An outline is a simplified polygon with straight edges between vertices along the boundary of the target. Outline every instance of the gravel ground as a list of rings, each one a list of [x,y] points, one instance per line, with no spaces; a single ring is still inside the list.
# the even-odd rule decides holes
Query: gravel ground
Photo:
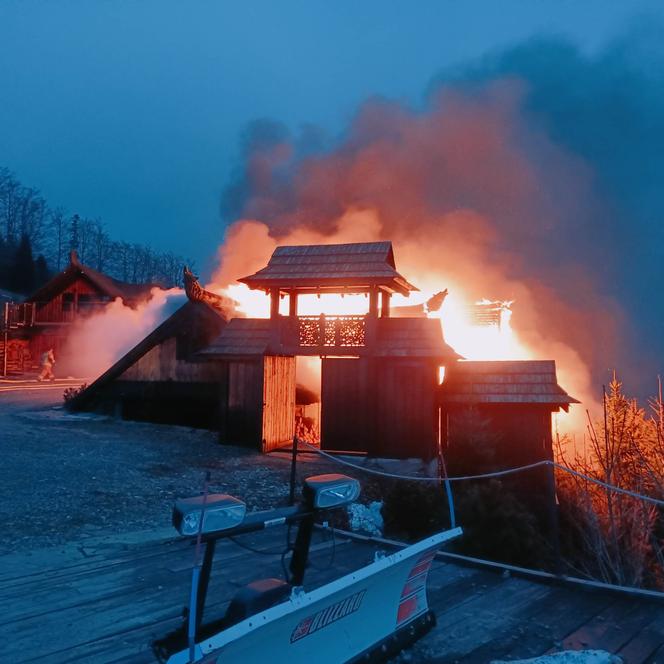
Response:
[[[0,393],[0,422],[2,459],[0,469],[0,555],[80,541],[86,538],[169,526],[174,498],[198,493],[202,488],[206,470],[210,470],[213,490],[232,494],[246,501],[249,509],[265,508],[286,503],[290,470],[288,454],[261,455],[240,447],[220,445],[214,432],[171,426],[132,422],[92,416],[69,415],[61,409],[61,392],[56,389],[33,389]],[[299,461],[298,477],[325,472],[339,472],[339,467],[305,454]]]

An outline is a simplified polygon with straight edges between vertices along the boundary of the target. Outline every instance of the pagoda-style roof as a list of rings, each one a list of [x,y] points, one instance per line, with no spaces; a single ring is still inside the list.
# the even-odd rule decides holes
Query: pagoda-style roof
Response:
[[[120,281],[102,273],[88,266],[81,263],[75,251],[70,252],[70,263],[67,267],[32,294],[26,298],[26,302],[47,302],[54,298],[80,277],[87,279],[99,292],[113,299],[119,298],[126,304],[133,305],[144,299],[149,299],[151,290],[157,284],[133,284]]]
[[[251,275],[238,280],[253,289],[266,290],[324,292],[363,292],[375,287],[390,293],[397,292],[405,295],[417,289],[404,278],[396,269],[392,242],[382,242],[324,245],[281,246],[276,248],[266,267]]]
[[[468,361],[458,362],[448,367],[441,389],[442,402],[449,404],[531,404],[548,405],[567,410],[570,403],[580,403],[557,384],[555,361],[551,360],[526,361]]]

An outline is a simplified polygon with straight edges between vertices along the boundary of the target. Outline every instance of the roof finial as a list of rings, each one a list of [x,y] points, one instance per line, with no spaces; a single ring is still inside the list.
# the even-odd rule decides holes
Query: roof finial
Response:
[[[80,262],[76,249],[71,249],[70,252],[70,264],[73,266],[80,266]]]

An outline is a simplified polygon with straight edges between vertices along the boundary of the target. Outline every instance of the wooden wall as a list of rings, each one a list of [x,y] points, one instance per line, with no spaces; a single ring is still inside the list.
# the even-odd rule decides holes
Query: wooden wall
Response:
[[[218,382],[222,373],[219,362],[191,362],[177,358],[177,337],[170,337],[151,349],[120,375],[117,380],[122,381],[161,381],[196,382]]]
[[[438,365],[424,360],[387,358],[365,359],[324,358],[322,363],[321,444],[323,449],[342,451],[363,451],[373,456],[398,458],[413,457],[431,458],[437,452],[438,418],[436,399]]]
[[[433,458],[437,454],[438,431],[438,412],[437,405],[438,365],[424,360],[391,358],[377,361],[375,380],[375,394],[376,410],[374,446],[371,451],[372,455],[396,458],[417,457],[427,459]]]
[[[322,358],[321,392],[321,447],[326,450],[367,452],[368,446],[367,438],[371,432],[369,411],[372,407],[369,386],[369,359],[336,358]]]
[[[262,444],[262,452],[268,452],[293,440],[295,421],[295,380],[296,370],[295,357],[283,356],[266,356],[264,360],[263,387]]]
[[[222,392],[220,439],[223,443],[247,445],[263,452],[268,452],[292,441],[295,423],[295,357],[267,356],[251,360],[226,361],[227,372],[226,390]]]
[[[220,420],[220,441],[224,443],[245,445],[260,449],[262,444],[263,367],[262,358],[255,360],[224,362],[227,372],[226,390],[221,393]]]
[[[542,460],[552,460],[552,426],[551,417],[552,409],[550,405],[525,404],[481,404],[472,407],[460,405],[448,406],[443,412],[447,427],[446,442],[448,446],[465,444],[467,436],[465,430],[469,425],[481,431],[487,430],[487,435],[495,438],[495,445],[498,457],[497,462],[501,468],[528,464]],[[475,423],[469,422],[469,418],[475,418]]]
[[[9,338],[7,342],[7,347],[5,351],[4,337],[0,336],[0,375],[5,367],[4,360],[5,352],[7,352],[7,374],[21,374],[25,371],[29,371],[32,364],[32,358],[28,339]]]
[[[79,277],[61,292],[47,302],[43,303],[37,303],[37,307],[35,318],[37,322],[72,322],[76,317],[75,307],[73,301],[67,308],[63,308],[64,294],[70,294],[74,296],[74,301],[80,295],[95,295],[99,297],[99,302],[104,301],[105,296],[86,279],[82,277]]]

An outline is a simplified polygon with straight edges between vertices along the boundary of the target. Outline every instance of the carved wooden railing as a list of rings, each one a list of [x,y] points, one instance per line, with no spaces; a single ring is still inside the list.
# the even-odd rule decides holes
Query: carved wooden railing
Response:
[[[319,316],[297,316],[297,333],[298,345],[304,347],[337,347],[341,348],[356,347],[362,347],[366,345],[366,317],[361,315],[355,316],[330,316],[323,314]]]

